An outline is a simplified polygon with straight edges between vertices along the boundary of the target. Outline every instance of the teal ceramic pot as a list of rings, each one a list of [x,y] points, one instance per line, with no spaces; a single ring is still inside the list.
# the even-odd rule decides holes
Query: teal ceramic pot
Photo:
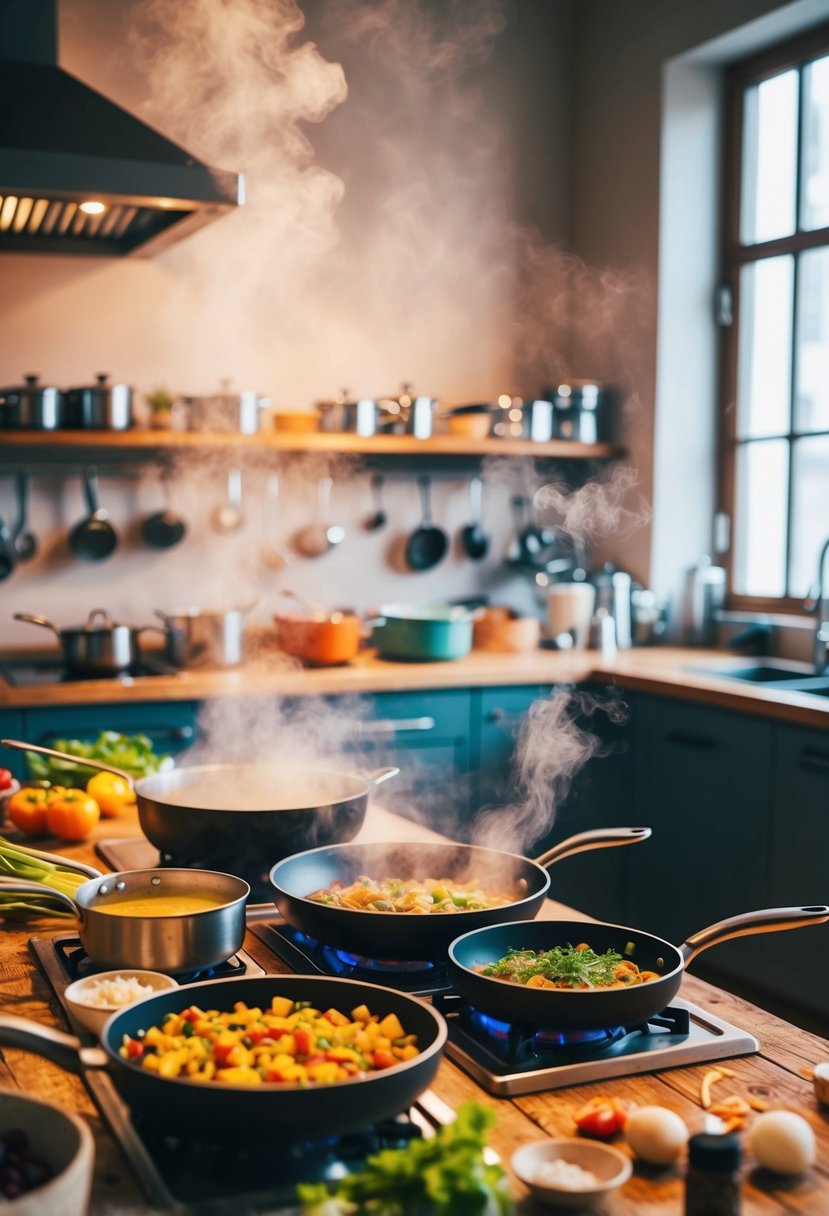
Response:
[[[468,654],[472,648],[473,628],[473,614],[465,609],[449,606],[422,606],[402,604],[395,604],[382,607],[379,618],[372,622],[374,644],[381,658],[403,661],[435,661],[459,659]]]

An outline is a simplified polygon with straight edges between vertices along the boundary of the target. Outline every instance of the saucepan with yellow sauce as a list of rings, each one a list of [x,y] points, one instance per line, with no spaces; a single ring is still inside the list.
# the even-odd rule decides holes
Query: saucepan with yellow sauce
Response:
[[[245,905],[251,889],[243,879],[217,871],[171,868],[136,870],[103,875],[84,865],[83,872],[98,875],[78,886],[74,899],[38,883],[1,879],[0,887],[45,896],[72,911],[79,923],[79,937],[89,957],[102,968],[136,967],[178,975],[211,967],[228,959],[241,948],[245,931]],[[59,858],[62,865],[75,865],[70,860]]]

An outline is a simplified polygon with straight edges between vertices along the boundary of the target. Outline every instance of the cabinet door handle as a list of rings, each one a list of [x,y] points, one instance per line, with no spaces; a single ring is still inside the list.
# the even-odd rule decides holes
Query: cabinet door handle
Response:
[[[369,723],[360,723],[359,734],[366,736],[393,734],[414,731],[432,731],[436,726],[436,720],[429,715],[416,718],[406,719],[379,719]]]
[[[525,715],[520,712],[509,714],[503,707],[495,707],[487,714],[487,721],[491,723],[505,723],[510,721],[515,722],[521,721]]]
[[[800,753],[799,766],[806,770],[825,774],[829,774],[829,753],[815,748],[803,748]]]
[[[667,741],[678,745],[684,747],[700,750],[710,750],[716,748],[717,744],[717,740],[713,738],[679,731],[669,731],[666,736]]]

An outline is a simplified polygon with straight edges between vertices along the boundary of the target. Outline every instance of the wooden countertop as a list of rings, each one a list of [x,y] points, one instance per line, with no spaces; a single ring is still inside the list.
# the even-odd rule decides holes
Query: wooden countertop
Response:
[[[818,1141],[818,1164],[797,1181],[781,1182],[753,1170],[746,1161],[743,1216],[802,1213],[814,1216],[829,1210],[829,1114],[815,1102],[812,1085],[802,1074],[820,1060],[829,1060],[829,1042],[797,1028],[688,974],[679,994],[755,1035],[761,1046],[758,1054],[728,1061],[737,1076],[721,1085],[722,1097],[732,1092],[761,1097],[771,1106],[797,1110],[811,1123]],[[586,1099],[599,1094],[623,1096],[639,1103],[664,1105],[678,1111],[693,1132],[703,1129],[704,1115],[699,1103],[700,1082],[710,1065],[699,1065],[510,1099],[491,1098],[454,1064],[444,1059],[432,1089],[451,1108],[472,1097],[494,1109],[498,1123],[489,1140],[506,1165],[518,1145],[547,1136],[573,1134],[572,1114]],[[90,1216],[149,1216],[154,1210],[143,1197],[139,1183],[117,1148],[82,1082],[41,1058],[6,1048],[0,1057],[0,1085],[19,1088],[84,1116],[96,1134],[97,1158]],[[28,1017],[47,1025],[63,1026],[60,1010],[27,948],[32,926],[0,925],[0,1011]],[[681,1165],[660,1170],[636,1164],[632,1178],[605,1206],[615,1216],[674,1216],[682,1210],[683,1174]],[[426,831],[377,808],[371,808],[360,838],[422,839]],[[248,933],[245,948],[268,971],[284,970],[255,935]],[[136,821],[125,818],[97,825],[96,836],[139,834]],[[541,916],[590,919],[549,900]],[[65,853],[98,865],[91,842],[66,848]],[[516,1179],[512,1179],[521,1212],[541,1215]],[[67,921],[38,923],[38,934],[67,929]],[[237,1209],[226,1216],[243,1216]]]
[[[522,654],[504,654],[476,650],[464,659],[446,662],[404,663],[379,659],[373,651],[363,651],[353,663],[340,667],[304,669],[263,643],[242,667],[200,671],[196,670],[165,676],[80,681],[14,688],[0,679],[0,708],[26,708],[165,700],[203,700],[216,697],[330,695],[581,682],[592,681],[829,730],[829,698],[779,691],[711,674],[705,669],[754,663],[720,651],[670,647],[632,648],[607,661],[596,651],[558,652],[544,649]]]

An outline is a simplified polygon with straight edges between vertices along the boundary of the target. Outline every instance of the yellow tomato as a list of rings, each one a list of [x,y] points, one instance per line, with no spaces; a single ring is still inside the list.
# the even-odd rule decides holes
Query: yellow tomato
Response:
[[[49,831],[58,838],[69,841],[84,840],[101,817],[97,802],[83,790],[70,788],[63,791],[62,795],[49,801],[46,808],[46,820]]]
[[[47,790],[35,787],[24,787],[17,791],[8,801],[6,809],[9,818],[15,827],[26,834],[35,836],[46,835],[48,831],[46,819],[47,801]]]
[[[136,797],[134,790],[124,778],[113,773],[105,772],[99,772],[88,781],[86,788],[87,792],[98,804],[102,817],[114,817],[120,814],[124,808],[135,805]]]

